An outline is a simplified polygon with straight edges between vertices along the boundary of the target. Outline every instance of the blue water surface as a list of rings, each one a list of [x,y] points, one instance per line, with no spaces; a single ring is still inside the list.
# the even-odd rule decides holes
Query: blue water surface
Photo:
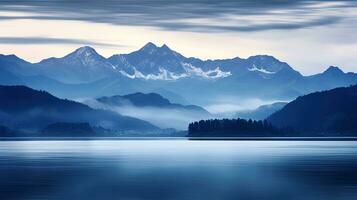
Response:
[[[352,200],[357,199],[357,141],[206,141],[172,140],[80,140],[72,141],[68,140],[34,141],[0,141],[0,199],[62,199],[66,200],[75,199],[119,199],[138,200],[142,199],[163,200],[235,200],[239,199],[306,200]]]

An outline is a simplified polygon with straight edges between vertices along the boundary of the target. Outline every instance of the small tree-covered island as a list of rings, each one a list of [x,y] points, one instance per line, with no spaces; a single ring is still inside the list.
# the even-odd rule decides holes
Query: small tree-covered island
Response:
[[[207,137],[248,137],[265,136],[269,137],[280,136],[284,136],[284,131],[276,128],[270,123],[266,120],[257,120],[259,121],[248,119],[250,120],[243,119],[237,118],[239,119],[226,119],[218,120],[220,119],[203,120],[197,121],[189,124],[188,130],[189,134],[188,136],[193,137],[198,137],[202,136]]]

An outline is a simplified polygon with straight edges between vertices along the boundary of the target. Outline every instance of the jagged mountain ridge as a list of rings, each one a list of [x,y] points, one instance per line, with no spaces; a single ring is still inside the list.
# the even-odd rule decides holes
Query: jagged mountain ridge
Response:
[[[140,49],[128,54],[117,54],[112,56],[107,59],[96,52],[96,50],[88,46],[80,47],[73,52],[61,58],[51,58],[45,59],[37,63],[32,64],[17,58],[0,59],[1,60],[6,60],[2,63],[7,66],[16,64],[16,68],[11,67],[10,71],[16,74],[27,75],[43,75],[67,83],[82,83],[95,81],[114,76],[124,76],[132,79],[136,78],[148,80],[174,80],[195,77],[207,79],[216,79],[228,77],[234,75],[243,75],[247,73],[254,73],[266,78],[270,78],[283,69],[293,70],[290,66],[278,60],[271,56],[253,56],[246,59],[237,58],[221,60],[203,60],[196,58],[188,58],[171,49],[166,45],[159,47],[152,43],[149,43]],[[32,74],[27,72],[32,70]]]
[[[217,78],[223,78],[232,74],[228,71],[221,71],[218,65],[215,69],[205,69],[197,67],[192,64],[192,59],[187,58],[177,52],[172,50],[166,45],[159,47],[152,43],[148,43],[138,51],[135,51],[129,54],[119,54],[109,57],[108,60],[117,68],[118,68],[123,75],[132,78],[140,78],[150,80],[175,80],[183,78],[192,77],[196,76],[196,77],[216,79]]]

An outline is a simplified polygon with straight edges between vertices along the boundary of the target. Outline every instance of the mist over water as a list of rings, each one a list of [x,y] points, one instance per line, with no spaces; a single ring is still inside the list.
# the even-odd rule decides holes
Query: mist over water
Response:
[[[118,113],[122,115],[128,116],[144,120],[149,122],[158,127],[163,128],[173,128],[179,130],[186,130],[190,122],[199,120],[204,119],[208,119],[214,117],[211,115],[204,114],[197,112],[188,110],[168,108],[146,107],[137,107],[133,105],[129,102],[121,106],[112,106],[98,102],[98,100],[88,99],[81,101],[93,108],[100,109],[110,110]]]
[[[286,100],[278,100],[280,99],[272,100],[267,100],[256,98],[245,98],[229,97],[225,96],[223,97],[219,97],[213,101],[213,103],[208,104],[203,107],[208,110],[210,113],[215,114],[226,117],[232,116],[230,117],[236,116],[237,112],[248,111],[254,110],[260,106],[270,104],[277,102],[288,101]]]
[[[78,99],[76,100],[88,105],[92,108],[110,110],[118,113],[122,115],[133,117],[147,121],[161,128],[173,128],[179,130],[186,130],[189,123],[195,121],[216,118],[236,118],[238,112],[251,111],[263,105],[271,104],[277,102],[281,102],[281,100],[265,100],[257,98],[240,98],[223,96],[225,97],[218,97],[215,99],[210,100],[211,103],[201,106],[211,113],[211,115],[206,115],[192,111],[179,109],[150,107],[137,107],[131,104],[130,101],[124,102],[123,106],[113,106],[99,102],[94,99]]]
[[[355,156],[357,152],[357,142],[333,141],[198,141],[176,140],[131,140],[95,141],[0,141],[0,199],[153,199],[158,200],[165,199],[206,199],[210,200],[223,199],[269,199],[282,200],[291,199],[304,200],[308,199],[319,200],[336,200],[353,199],[357,193],[357,160]]]
[[[193,113],[195,112],[184,111],[176,109],[168,109],[156,108],[150,107],[142,108],[131,106],[126,106],[122,107],[115,107],[111,109],[125,115],[141,119],[149,122],[159,127],[164,128],[174,128],[178,130],[185,130],[190,122],[203,119],[207,119],[210,117]]]

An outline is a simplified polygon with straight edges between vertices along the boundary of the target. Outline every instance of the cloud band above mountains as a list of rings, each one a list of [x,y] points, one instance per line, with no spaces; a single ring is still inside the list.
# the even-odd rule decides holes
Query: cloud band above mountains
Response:
[[[23,45],[44,44],[64,44],[85,45],[93,45],[100,46],[117,47],[122,45],[117,45],[106,43],[95,42],[87,40],[74,39],[64,38],[59,38],[39,37],[0,37],[0,44],[18,44]]]
[[[292,1],[279,1],[275,0],[261,1],[253,0],[255,1],[241,0],[237,1],[227,0],[220,1],[202,0],[186,0],[178,2],[174,1],[128,1],[124,0],[120,1],[107,0],[101,1],[65,1],[61,0],[45,1],[10,1],[0,2],[0,11],[5,13],[0,15],[0,20],[32,19],[39,20],[71,20],[86,21],[100,23],[107,23],[116,25],[145,26],[151,26],[169,30],[177,30],[198,32],[207,31],[213,32],[226,31],[238,32],[295,29],[334,24],[350,17],[345,9],[357,7],[356,1],[308,1],[304,0]],[[22,12],[22,15],[9,15],[5,12]]]

